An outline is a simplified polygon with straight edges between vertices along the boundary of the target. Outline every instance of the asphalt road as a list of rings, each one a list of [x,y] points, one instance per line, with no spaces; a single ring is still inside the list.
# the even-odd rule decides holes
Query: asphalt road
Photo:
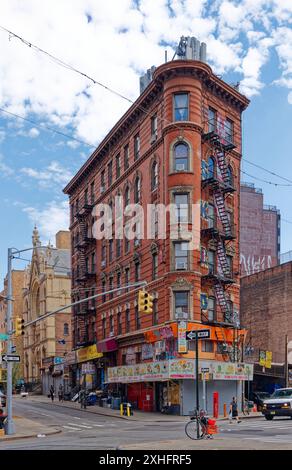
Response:
[[[14,407],[15,414],[38,422],[46,426],[61,429],[61,433],[40,438],[30,438],[0,443],[0,451],[6,449],[49,449],[53,450],[62,449],[73,449],[114,450],[120,448],[139,445],[147,442],[172,441],[183,442],[183,445],[192,448],[195,441],[191,441],[185,436],[184,429],[185,423],[180,421],[165,422],[149,422],[137,421],[133,422],[94,414],[77,409],[62,408],[51,403],[17,402]],[[249,445],[269,448],[285,448],[292,448],[292,420],[288,418],[276,418],[270,422],[261,417],[243,420],[240,424],[235,422],[231,424],[227,421],[218,422],[219,426],[219,435],[215,437],[214,442],[220,437],[220,448],[232,449],[234,442],[234,447],[238,448],[238,442],[242,443],[243,448],[248,448]],[[168,449],[175,449],[173,445]]]

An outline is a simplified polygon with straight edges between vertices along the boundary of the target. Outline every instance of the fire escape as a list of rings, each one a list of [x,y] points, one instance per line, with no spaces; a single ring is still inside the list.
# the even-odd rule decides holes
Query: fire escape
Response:
[[[78,221],[79,231],[79,236],[77,240],[75,240],[75,247],[78,256],[77,269],[74,280],[74,292],[75,300],[81,300],[85,299],[91,295],[92,289],[95,285],[95,281],[96,275],[95,270],[95,266],[90,268],[85,258],[95,245],[96,239],[91,235],[89,227],[92,225],[88,223],[91,218],[91,213],[93,206],[93,201],[89,204],[87,198],[85,198],[84,203],[76,215]],[[95,317],[95,299],[83,302],[74,307],[74,324],[75,336],[74,341],[75,347],[87,346],[95,342],[94,338],[90,338],[89,330],[91,322]]]
[[[239,322],[238,313],[234,311],[227,297],[228,288],[234,283],[233,275],[230,263],[227,256],[226,250],[229,243],[236,239],[236,236],[231,218],[226,208],[226,198],[235,191],[233,183],[230,179],[227,162],[227,153],[236,147],[234,144],[223,140],[218,133],[213,130],[212,131],[202,135],[202,142],[207,143],[210,149],[209,155],[212,156],[214,165],[210,170],[209,165],[206,161],[202,160],[202,189],[209,189],[213,200],[213,205],[216,210],[212,218],[208,217],[208,227],[202,227],[202,237],[209,241],[214,249],[216,262],[210,265],[208,261],[208,273],[202,277],[202,281],[212,285],[215,294],[216,304],[219,308],[221,313],[221,321],[214,320],[210,320],[203,315],[203,322],[212,323],[216,326],[216,335],[220,352],[225,360],[230,361],[234,361],[239,360],[239,334],[238,336]],[[227,337],[226,328],[232,328],[233,332],[233,338],[232,345]]]

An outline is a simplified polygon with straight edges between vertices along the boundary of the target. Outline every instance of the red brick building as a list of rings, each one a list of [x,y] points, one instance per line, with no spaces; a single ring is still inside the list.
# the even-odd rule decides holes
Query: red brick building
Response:
[[[275,383],[285,386],[285,370],[284,366],[286,357],[286,348],[285,339],[287,335],[288,345],[287,358],[291,368],[292,374],[292,262],[288,262],[271,268],[253,275],[244,277],[241,281],[241,321],[248,331],[246,342],[246,349],[251,352],[247,357],[248,360],[252,360],[256,363],[255,370],[255,381],[257,389],[261,389]],[[259,351],[272,351],[272,368],[263,370],[259,365]]]
[[[209,402],[214,390],[229,398],[237,391],[238,377],[243,375],[243,367],[231,362],[237,360],[244,335],[239,326],[239,205],[241,138],[241,114],[248,104],[248,100],[235,89],[217,77],[206,63],[192,60],[176,60],[162,65],[155,70],[152,80],[145,90],[104,139],[63,191],[70,196],[71,219],[73,300],[139,281],[147,281],[147,289],[154,297],[153,315],[139,313],[137,305],[137,290],[121,291],[112,295],[104,293],[99,299],[74,309],[73,334],[75,348],[84,349],[90,345],[95,350],[94,357],[85,354],[95,367],[94,385],[99,386],[105,382],[118,384],[124,394],[142,410],[160,409],[164,402],[171,403],[175,412],[187,414],[194,403],[194,375],[194,345],[190,341],[188,351],[183,353],[185,330],[210,328],[211,339],[200,343],[200,359],[209,367],[214,379],[207,383]],[[154,235],[152,239],[95,240],[92,235],[93,207],[100,203],[114,204],[116,195],[121,195],[126,207],[131,203],[140,203],[145,212],[148,204],[174,204],[176,208],[176,219],[196,235],[196,248],[189,250],[185,239],[179,234],[176,240],[170,239],[170,220],[168,214],[166,222],[167,237],[163,240],[157,236],[157,217],[153,224]],[[76,382],[86,373],[87,364],[72,366]],[[219,379],[229,364],[228,381]],[[196,208],[191,220],[192,204]]]
[[[255,188],[253,184],[247,183],[243,183],[240,189],[240,254],[241,276],[245,276],[250,275],[277,265],[280,261],[280,211],[274,206],[270,206],[264,205],[264,196],[261,189]]]

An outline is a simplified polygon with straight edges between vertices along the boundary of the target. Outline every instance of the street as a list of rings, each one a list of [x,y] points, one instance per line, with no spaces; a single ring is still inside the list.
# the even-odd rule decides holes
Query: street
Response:
[[[14,407],[14,416],[21,416],[37,422],[48,427],[56,428],[62,432],[50,436],[15,440],[0,443],[0,450],[25,449],[35,450],[79,449],[107,450],[149,448],[174,450],[175,449],[231,449],[235,448],[250,449],[292,449],[292,420],[285,418],[277,418],[270,422],[266,421],[263,417],[244,419],[240,424],[235,422],[231,424],[227,421],[218,421],[219,434],[215,436],[214,440],[192,441],[187,438],[184,432],[184,428],[188,418],[184,421],[174,416],[172,421],[165,422],[161,421],[157,422],[143,421],[129,421],[95,414],[78,409],[74,410],[50,403],[36,403],[32,401],[17,401]]]

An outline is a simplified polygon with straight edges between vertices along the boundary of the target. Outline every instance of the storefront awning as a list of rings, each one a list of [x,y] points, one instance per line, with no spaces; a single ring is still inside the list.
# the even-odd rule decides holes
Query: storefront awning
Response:
[[[106,339],[108,340],[101,341],[97,343],[97,350],[100,352],[109,352],[116,351],[118,348],[117,341],[114,339]]]

